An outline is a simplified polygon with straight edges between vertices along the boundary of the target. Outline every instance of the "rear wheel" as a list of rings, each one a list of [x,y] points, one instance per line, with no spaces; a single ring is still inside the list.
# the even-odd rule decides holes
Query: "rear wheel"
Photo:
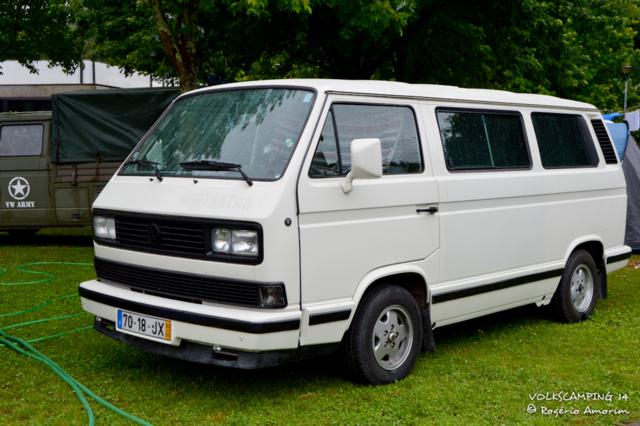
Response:
[[[411,294],[401,287],[386,285],[375,289],[364,297],[355,315],[350,329],[343,342],[343,357],[350,372],[356,380],[372,384],[382,384],[394,382],[407,376],[413,367],[420,349],[422,339],[421,314],[417,303]]]
[[[593,312],[595,308],[597,296],[598,273],[595,263],[591,255],[586,250],[577,250],[570,257],[565,268],[559,285],[553,298],[552,303],[555,315],[560,321],[568,323],[583,321],[587,319]]]

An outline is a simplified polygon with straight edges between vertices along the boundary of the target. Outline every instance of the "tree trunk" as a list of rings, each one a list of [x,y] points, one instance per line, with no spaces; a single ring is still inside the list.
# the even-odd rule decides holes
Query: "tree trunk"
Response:
[[[175,28],[172,28],[167,19],[160,0],[147,0],[154,13],[154,17],[159,33],[163,48],[177,73],[179,80],[181,93],[198,88],[197,75],[196,50],[196,40],[189,36],[194,31],[184,31],[184,28],[196,26],[197,15],[195,12],[195,3],[198,0],[193,0],[186,2],[180,6],[180,11],[175,17],[174,23]]]

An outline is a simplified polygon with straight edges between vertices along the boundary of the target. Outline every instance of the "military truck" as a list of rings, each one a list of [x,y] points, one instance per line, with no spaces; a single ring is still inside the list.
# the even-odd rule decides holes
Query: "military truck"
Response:
[[[90,208],[93,201],[130,151],[165,109],[178,94],[177,89],[108,89],[65,93],[52,95],[52,111],[12,113],[0,113],[0,230],[17,235],[32,235],[43,227],[85,226],[90,224]]]

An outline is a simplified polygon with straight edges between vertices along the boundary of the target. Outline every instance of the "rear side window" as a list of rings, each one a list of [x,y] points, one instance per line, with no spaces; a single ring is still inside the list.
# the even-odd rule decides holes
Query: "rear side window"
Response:
[[[42,151],[43,137],[43,126],[38,124],[31,125],[6,125],[0,127],[0,156],[33,156],[40,155]]]
[[[524,133],[521,116],[514,112],[503,112],[460,110],[443,109],[439,108],[437,112],[437,116],[447,167],[450,171],[469,170],[491,170],[529,168],[531,164],[529,152]]]
[[[377,138],[381,140],[383,169],[383,175],[414,173],[419,173],[423,171],[423,164],[415,117],[412,108],[404,106],[349,104],[334,104],[331,109],[324,124],[320,140],[312,161],[309,176],[314,178],[322,177],[345,176],[351,168],[350,151],[351,141],[355,139],[368,138]]]
[[[564,114],[532,113],[532,119],[540,152],[543,167],[550,168],[592,167],[598,165],[598,158],[586,124],[582,117],[577,115]]]

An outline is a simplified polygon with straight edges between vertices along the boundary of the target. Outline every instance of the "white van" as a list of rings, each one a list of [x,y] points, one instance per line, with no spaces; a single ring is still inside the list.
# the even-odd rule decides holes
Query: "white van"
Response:
[[[623,244],[626,204],[625,179],[598,109],[591,105],[547,96],[380,81],[286,80],[230,84],[188,92],[177,99],[142,140],[93,204],[96,279],[79,285],[83,308],[96,316],[95,329],[121,341],[158,354],[204,363],[243,368],[260,368],[340,349],[356,380],[377,384],[399,380],[410,372],[420,351],[434,349],[432,329],[525,304],[550,305],[558,319],[567,323],[586,320],[607,291],[607,273],[625,266],[631,250]]]

